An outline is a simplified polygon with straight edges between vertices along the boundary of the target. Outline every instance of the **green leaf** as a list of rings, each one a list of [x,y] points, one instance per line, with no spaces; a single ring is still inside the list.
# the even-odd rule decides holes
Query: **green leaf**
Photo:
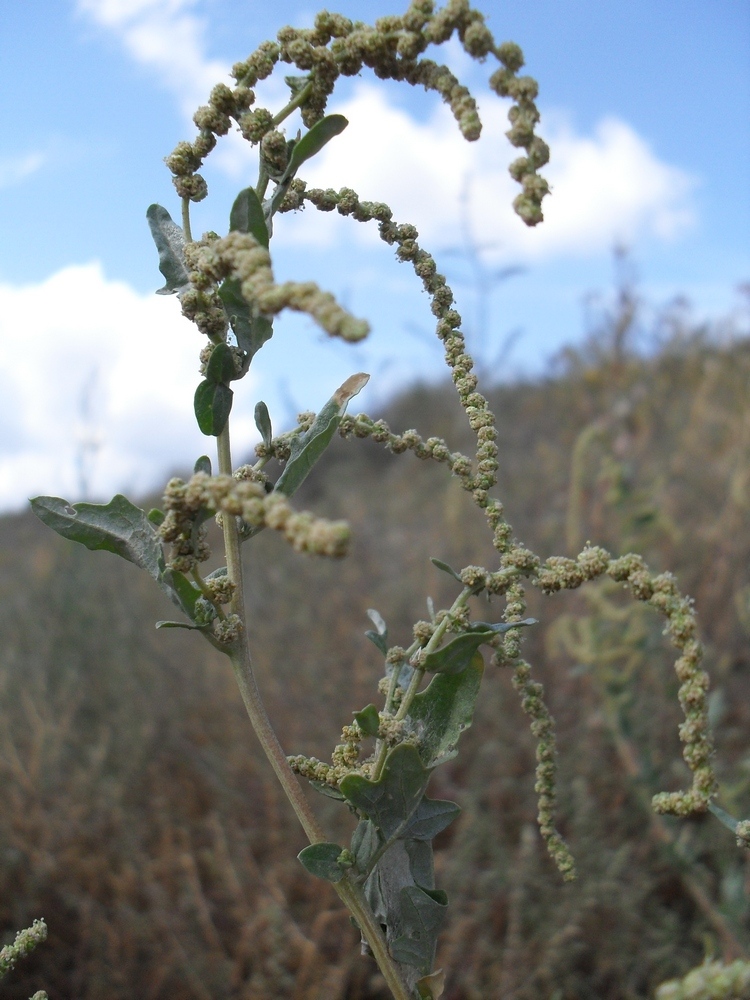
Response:
[[[194,399],[194,409],[199,428],[206,435],[218,436],[222,432],[230,414],[232,404],[233,392],[228,386],[205,379],[197,388]]]
[[[455,820],[461,811],[460,807],[456,803],[446,800],[434,800],[424,796],[404,831],[402,835],[407,838],[420,841],[430,841]]]
[[[263,315],[254,315],[253,311],[242,295],[240,279],[236,278],[227,278],[219,288],[218,293],[224,305],[231,326],[241,350],[247,354],[249,362],[255,354],[273,335],[272,321]]]
[[[340,801],[345,801],[345,796],[340,792],[338,788],[325,782],[312,779],[309,780],[309,785],[317,791],[327,797]]]
[[[388,647],[386,642],[382,635],[377,634],[374,630],[369,630],[364,633],[367,638],[376,646],[384,657],[387,653]]]
[[[343,383],[318,414],[309,430],[295,439],[289,459],[274,488],[287,496],[292,496],[305,480],[330,443],[338,427],[350,399],[362,389],[369,379],[369,375],[361,373],[352,376]]]
[[[354,718],[362,733],[366,736],[377,736],[380,726],[380,722],[378,710],[374,704],[370,704],[362,710],[354,713]]]
[[[420,1000],[439,1000],[444,993],[446,976],[443,970],[439,970],[422,978],[416,984],[417,990]]]
[[[144,512],[119,493],[106,505],[81,502],[72,505],[59,497],[41,496],[31,500],[32,510],[42,521],[62,536],[85,545],[88,549],[110,551],[144,569],[155,579],[160,582],[164,571],[164,562],[160,538]]]
[[[457,581],[463,585],[463,582],[460,576],[450,565],[443,561],[433,557],[429,559],[437,568],[451,576]]]
[[[284,176],[284,180],[292,178],[303,163],[315,155],[334,137],[342,132],[348,126],[348,121],[343,115],[334,114],[325,117],[316,123],[294,146]]]
[[[222,342],[216,345],[213,349],[206,370],[206,380],[227,385],[227,384],[236,377],[236,373],[232,351],[227,343]]]
[[[201,630],[207,626],[197,625],[190,623],[167,621],[161,620],[163,621],[157,621],[155,625],[156,629],[169,628],[175,628],[193,630]]]
[[[306,847],[298,854],[298,858],[307,871],[317,877],[334,883],[339,881],[343,878],[345,871],[338,863],[338,859],[343,850],[339,845],[332,843],[318,843]]]
[[[393,942],[390,948],[392,955],[397,961],[414,966],[425,976],[430,973],[435,954],[437,937],[446,915],[447,901],[445,894],[426,891],[418,885],[404,887],[400,894],[401,914],[404,933]]]
[[[484,663],[481,654],[476,652],[463,672],[456,674],[437,674],[424,691],[416,695],[410,708],[409,717],[417,723],[422,723],[424,730],[419,743],[419,753],[424,766],[432,768],[457,755],[455,746],[461,734],[471,725],[476,701],[484,668]]]
[[[250,187],[240,191],[232,207],[230,214],[230,230],[252,234],[261,245],[267,248],[269,244],[269,234],[267,229],[262,205],[254,188]]]
[[[360,820],[352,835],[351,850],[355,857],[356,866],[358,871],[363,872],[367,870],[371,859],[379,848],[382,842],[375,825],[371,820]]]
[[[201,455],[196,461],[194,467],[194,473],[202,472],[211,477],[212,471],[212,466],[210,458],[206,455]]]
[[[165,286],[157,291],[157,294],[172,294],[181,292],[189,286],[189,278],[184,259],[185,241],[184,232],[172,219],[168,211],[158,204],[152,204],[147,210],[147,220],[159,254],[159,269],[166,281]]]
[[[536,624],[538,620],[530,618],[520,621],[511,623],[490,624],[481,622],[470,623],[465,632],[452,639],[445,645],[439,649],[426,655],[419,665],[428,672],[455,674],[465,670],[479,646],[489,642],[497,636],[514,628]]]
[[[350,774],[343,778],[339,786],[347,801],[361,813],[370,818],[382,833],[386,841],[398,834],[406,825],[419,805],[430,777],[430,771],[424,767],[418,749],[412,745],[404,743],[398,745],[389,751],[379,781],[372,781],[358,774]]]
[[[195,619],[195,604],[202,595],[200,589],[181,573],[173,570],[167,570],[165,576],[168,580],[179,600],[179,603],[190,619]]]
[[[149,522],[157,527],[159,527],[164,521],[166,517],[166,513],[158,508],[151,508],[146,515]]]
[[[272,441],[272,426],[270,417],[267,406],[262,400],[256,404],[254,414],[256,426],[261,435],[263,442],[268,449]]]

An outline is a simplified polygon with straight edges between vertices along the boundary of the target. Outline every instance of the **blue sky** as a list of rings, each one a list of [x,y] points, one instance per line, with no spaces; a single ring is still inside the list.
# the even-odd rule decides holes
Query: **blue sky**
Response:
[[[750,4],[742,0],[608,0],[492,0],[483,7],[496,38],[522,44],[529,72],[540,81],[541,133],[552,147],[545,224],[530,233],[508,211],[515,187],[504,171],[515,154],[503,137],[507,105],[488,93],[484,81],[492,68],[471,63],[455,44],[441,50],[443,59],[476,92],[486,129],[478,144],[465,144],[438,98],[400,86],[379,84],[369,73],[344,83],[328,108],[348,116],[351,126],[301,173],[311,184],[354,187],[363,198],[389,201],[400,221],[412,221],[446,273],[459,279],[467,270],[456,253],[468,225],[490,271],[520,264],[523,271],[495,288],[482,332],[470,285],[454,285],[469,337],[488,366],[511,334],[515,335],[498,376],[540,370],[560,346],[582,336],[584,299],[611,290],[613,245],[624,242],[631,250],[645,298],[656,308],[681,293],[692,299],[696,317],[718,317],[740,308],[737,285],[750,279]],[[193,137],[190,115],[228,68],[284,23],[310,25],[316,7],[290,0],[267,4],[244,0],[38,0],[6,5],[0,24],[1,123],[0,166],[0,456],[0,509],[13,509],[38,492],[105,499],[120,488],[138,492],[156,486],[174,469],[187,467],[208,445],[190,415],[201,337],[180,317],[176,299],[152,296],[162,281],[144,217],[147,205],[158,200],[177,217],[180,209],[162,160],[179,139]],[[298,409],[317,408],[350,373],[365,369],[372,381],[355,402],[372,409],[412,379],[438,379],[442,363],[426,300],[410,271],[364,226],[308,211],[277,226],[273,261],[278,279],[314,279],[372,324],[372,336],[357,349],[326,341],[305,318],[285,319],[237,391],[234,443],[239,458],[256,440],[251,411],[264,398],[279,430]],[[194,213],[194,229],[224,231],[234,193],[254,180],[252,155],[235,136],[222,142],[205,169],[211,193]],[[345,0],[330,7],[362,21],[402,10],[400,2]],[[270,108],[283,104],[284,84],[271,84],[264,92]]]

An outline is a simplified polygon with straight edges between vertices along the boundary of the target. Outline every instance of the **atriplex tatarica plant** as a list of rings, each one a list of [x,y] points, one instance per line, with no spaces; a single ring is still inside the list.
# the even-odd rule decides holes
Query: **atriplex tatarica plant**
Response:
[[[448,104],[465,139],[475,142],[482,131],[474,98],[446,67],[424,57],[426,49],[457,36],[469,56],[499,63],[490,76],[491,89],[512,101],[508,139],[524,152],[509,168],[522,189],[513,206],[526,225],[539,224],[548,184],[537,171],[548,162],[549,147],[535,134],[537,83],[519,74],[524,57],[515,43],[496,44],[480,13],[458,0],[435,12],[432,0],[415,0],[404,15],[381,18],[372,27],[323,10],[310,31],[285,28],[232,69],[235,87],[219,84],[193,117],[199,133],[192,142],[180,142],[166,161],[182,204],[180,227],[159,204],[146,212],[166,283],[159,293],[178,295],[184,313],[206,337],[193,409],[202,433],[216,439],[218,472],[209,457],[199,457],[190,480],[170,479],[164,494],[164,508],[144,512],[120,494],[104,506],[40,496],[31,502],[36,515],[62,535],[92,548],[113,551],[150,573],[187,619],[156,626],[194,629],[231,661],[254,730],[309,839],[298,859],[310,873],[335,885],[396,1000],[440,997],[444,975],[434,969],[437,935],[446,915],[447,897],[434,883],[432,841],[457,816],[459,806],[426,795],[433,769],[456,756],[459,737],[471,724],[484,667],[481,646],[490,647],[492,666],[509,668],[538,743],[536,780],[540,831],[564,879],[574,878],[574,862],[555,826],[556,753],[553,721],[521,650],[522,628],[536,623],[526,616],[525,586],[550,594],[608,575],[661,614],[679,656],[675,663],[685,720],[679,731],[693,779],[691,790],[656,795],[655,810],[680,816],[707,810],[715,790],[706,704],[707,684],[691,601],[680,594],[672,574],[653,575],[639,555],[614,556],[589,544],[574,558],[553,557],[543,561],[514,538],[500,501],[492,495],[498,467],[495,418],[478,386],[450,289],[411,224],[395,221],[387,204],[362,200],[354,190],[308,189],[303,177],[305,163],[348,126],[343,116],[324,112],[339,76],[354,76],[368,66],[376,75],[437,91]],[[489,567],[470,565],[456,571],[436,558],[435,566],[455,579],[456,595],[450,607],[436,611],[428,600],[429,618],[415,624],[410,642],[393,644],[381,615],[372,610],[370,638],[384,659],[378,701],[355,711],[328,763],[298,755],[287,757],[264,710],[253,673],[243,586],[242,551],[266,526],[276,530],[299,552],[332,558],[346,555],[349,526],[293,509],[293,496],[337,433],[344,438],[370,438],[396,453],[409,452],[444,464],[486,516],[494,551]],[[254,412],[261,438],[255,463],[234,467],[229,444],[233,385],[246,374],[255,355],[273,335],[275,319],[285,308],[307,313],[329,334],[354,343],[368,334],[367,323],[351,315],[312,282],[275,282],[269,246],[282,215],[308,207],[377,224],[380,236],[416,273],[428,294],[448,367],[477,444],[474,456],[459,454],[440,438],[393,432],[382,420],[345,412],[369,376],[356,373],[337,389],[318,414],[304,413],[293,428],[275,437],[266,405],[259,401]],[[189,207],[208,193],[199,169],[218,141],[235,126],[260,153],[257,183],[240,191],[232,208],[227,235],[192,236]],[[349,845],[329,842],[303,793],[298,776],[348,807],[356,822]],[[286,62],[300,75],[286,76],[290,99],[278,112],[255,106],[255,86]],[[205,523],[214,516],[223,530],[225,566],[204,576],[200,566],[210,557]],[[488,621],[472,618],[472,603],[481,595],[503,602]],[[288,138],[281,125],[298,108],[306,131]],[[274,483],[265,470],[272,458],[284,467]],[[724,814],[731,829],[745,830]]]

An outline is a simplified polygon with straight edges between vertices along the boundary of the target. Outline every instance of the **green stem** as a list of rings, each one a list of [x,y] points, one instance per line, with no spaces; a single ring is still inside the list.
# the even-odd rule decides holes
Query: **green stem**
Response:
[[[244,704],[254,730],[269,761],[310,842],[314,843],[325,842],[326,838],[306,798],[297,777],[291,769],[265,709],[253,671],[248,642],[244,608],[244,594],[239,536],[235,517],[224,515],[222,519],[227,563],[227,572],[235,587],[230,608],[244,622],[241,635],[230,651],[229,655]],[[368,943],[379,968],[396,1000],[413,1000],[390,954],[384,934],[361,890],[347,876],[333,887],[354,918]],[[217,439],[220,474],[232,475],[232,465],[228,423]]]
[[[183,229],[186,242],[188,243],[192,242],[192,237],[190,219],[190,200],[186,197],[182,197],[182,215]]]
[[[281,123],[295,110],[303,104],[311,94],[313,87],[312,81],[309,81],[288,104],[271,120],[274,127]]]

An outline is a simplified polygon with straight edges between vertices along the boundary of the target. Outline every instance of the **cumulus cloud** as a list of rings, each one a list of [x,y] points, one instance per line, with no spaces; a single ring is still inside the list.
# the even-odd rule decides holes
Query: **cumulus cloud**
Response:
[[[349,100],[334,107],[351,121],[349,127],[305,168],[304,175],[311,185],[329,187],[352,186],[362,198],[387,201],[398,219],[416,224],[426,247],[441,247],[461,223],[461,211],[467,211],[476,243],[492,247],[499,256],[516,260],[537,260],[568,255],[587,256],[609,251],[615,242],[631,243],[644,236],[663,240],[676,238],[695,221],[690,195],[696,182],[682,170],[660,160],[633,128],[613,116],[600,121],[592,135],[582,135],[554,115],[540,130],[552,148],[552,160],[544,172],[553,189],[544,204],[545,223],[531,230],[512,211],[512,202],[519,189],[506,172],[508,163],[519,154],[505,139],[507,106],[489,98],[481,103],[484,130],[480,141],[471,144],[462,139],[448,110],[439,105],[425,121],[415,120],[406,109],[394,105],[381,90],[363,82]],[[290,227],[290,239],[320,242],[321,217],[309,210]],[[334,223],[322,222],[322,239],[333,239]],[[463,190],[468,190],[468,200],[460,198]]]
[[[20,286],[0,285],[0,392],[5,403],[0,421],[0,507],[20,507],[32,494],[58,494],[76,500],[83,485],[99,500],[123,489],[136,495],[163,484],[164,470],[189,467],[209,444],[192,419],[192,397],[199,378],[197,356],[204,340],[182,315],[176,298],[137,294],[129,285],[107,279],[98,263],[64,268],[40,284]],[[238,442],[256,438],[252,415],[252,393],[244,393],[246,407],[239,399],[234,426]]]
[[[205,22],[190,11],[196,6],[196,0],[77,0],[77,10],[98,25],[114,34],[135,61],[155,72],[163,85],[176,96],[184,113],[191,116],[196,107],[205,102],[213,86],[220,80],[227,80],[230,66],[220,60],[208,58],[205,43]]]

